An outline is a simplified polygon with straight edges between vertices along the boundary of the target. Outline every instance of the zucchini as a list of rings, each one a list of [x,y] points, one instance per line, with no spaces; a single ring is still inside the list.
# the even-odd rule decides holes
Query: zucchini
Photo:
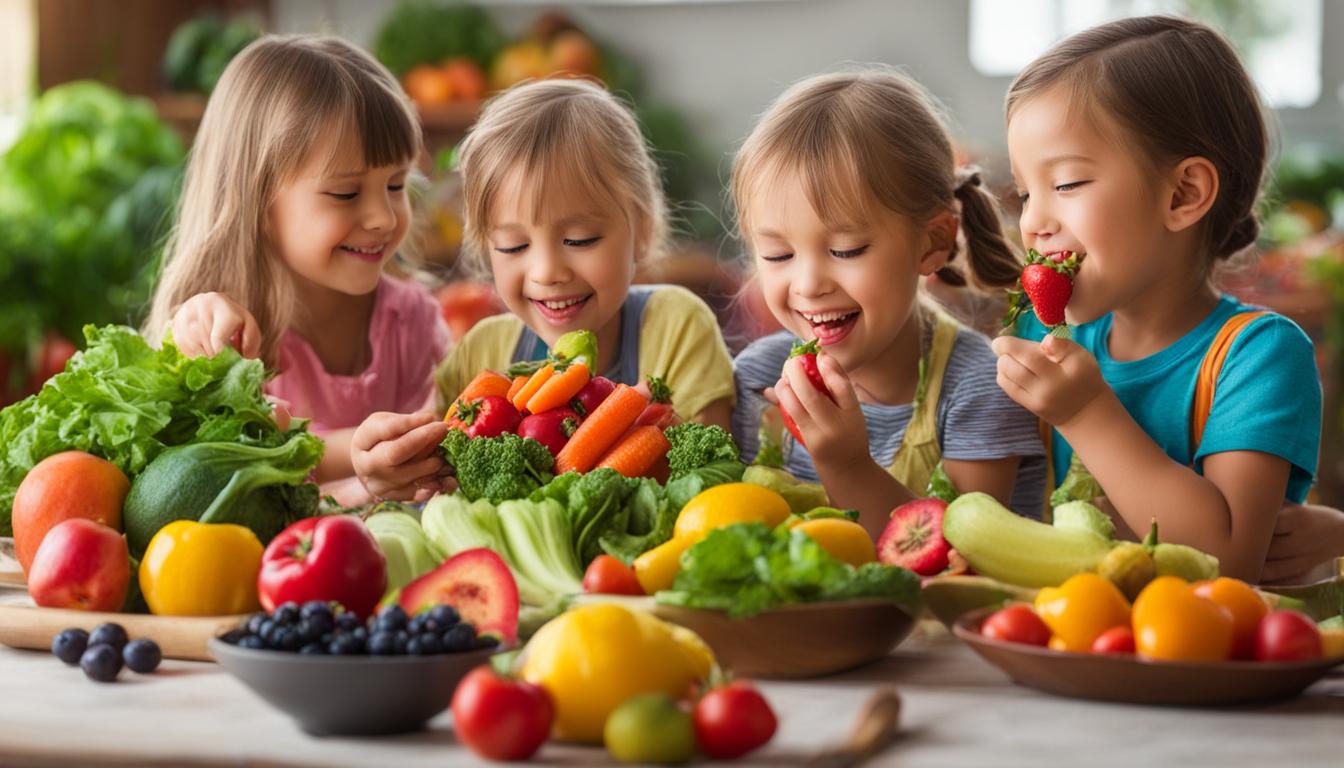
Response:
[[[1099,534],[1088,526],[1072,524],[1052,526],[1017,515],[1000,504],[988,494],[976,492],[961,495],[944,512],[943,535],[977,573],[1011,584],[1037,588],[1058,585],[1077,573],[1094,570],[1116,542]]]

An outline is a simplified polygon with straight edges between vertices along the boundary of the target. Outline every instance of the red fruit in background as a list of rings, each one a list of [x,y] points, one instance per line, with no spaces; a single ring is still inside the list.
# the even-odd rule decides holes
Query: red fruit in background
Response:
[[[452,85],[452,96],[454,101],[476,101],[482,99],[486,92],[487,86],[485,73],[477,63],[470,59],[462,57],[455,57],[444,61],[442,68]]]
[[[524,681],[502,677],[488,664],[473,669],[458,685],[451,702],[454,730],[457,737],[476,753],[490,760],[503,761],[525,760],[533,755],[549,736],[554,715],[553,702],[544,688]]]
[[[105,460],[81,451],[67,451],[44,458],[30,470],[17,487],[12,509],[12,519],[16,556],[26,574],[45,534],[57,524],[73,518],[86,518],[119,531],[122,523],[122,507],[130,488],[130,482],[117,466]]]
[[[477,281],[457,281],[446,285],[438,291],[437,298],[442,308],[442,314],[454,341],[458,341],[478,322],[486,317],[503,313],[506,309],[491,284]]]
[[[403,77],[403,86],[408,96],[415,102],[422,105],[432,105],[445,104],[453,100],[453,82],[445,71],[432,65],[419,65],[408,71]]]
[[[699,699],[693,712],[697,746],[700,752],[713,759],[734,759],[762,746],[771,739],[777,728],[777,719],[765,698],[750,682],[737,680],[711,690]]]
[[[1300,612],[1289,610],[1275,610],[1266,615],[1260,622],[1255,636],[1255,660],[1260,661],[1302,661],[1319,659],[1323,654],[1321,635],[1315,623],[1308,617]]]
[[[615,383],[606,377],[600,376],[594,376],[587,383],[571,401],[570,405],[582,418],[586,418],[615,390]]]
[[[994,640],[1046,647],[1052,634],[1049,628],[1030,606],[1023,603],[1016,603],[993,613],[982,622],[980,631],[983,636]]]
[[[639,582],[632,567],[612,556],[603,554],[597,557],[590,563],[583,576],[582,585],[585,593],[594,593],[620,595],[645,596],[645,592]]]
[[[517,429],[517,434],[522,437],[534,439],[546,446],[553,456],[557,455],[577,429],[581,419],[577,412],[569,408],[557,408],[538,414],[534,414],[523,418]]]
[[[48,333],[44,338],[28,382],[27,392],[35,395],[46,381],[64,371],[67,362],[78,350],[76,346],[56,333]]]
[[[124,536],[111,528],[89,519],[77,518],[63,521],[49,531],[36,552],[27,575],[28,591],[38,606],[91,611],[120,611],[125,601],[131,577],[128,547]]]
[[[922,576],[931,576],[942,572],[948,567],[950,546],[942,534],[943,515],[948,505],[945,501],[935,498],[924,498],[914,500],[895,509],[877,544],[877,553],[879,561],[884,564],[905,567]]]
[[[491,633],[507,643],[516,641],[519,604],[517,585],[506,563],[494,552],[484,547],[464,551],[452,557],[435,569],[411,582],[400,593],[399,603],[408,614],[413,615],[438,605],[452,605],[465,621],[471,623],[479,633]]]
[[[458,401],[456,410],[448,422],[450,428],[460,429],[470,437],[492,437],[512,432],[519,428],[522,417],[518,410],[505,397],[493,396],[484,396],[468,402]]]
[[[1111,628],[1099,634],[1092,644],[1091,653],[1098,654],[1133,655],[1136,651],[1136,644],[1132,630],[1128,627],[1121,626]]]
[[[834,403],[834,397],[825,383],[820,373],[817,361],[817,354],[820,348],[819,340],[814,339],[807,342],[794,343],[789,358],[799,357],[805,373],[809,381],[816,390],[825,393]],[[781,407],[780,409],[785,425],[796,441],[805,447],[806,444],[793,418]]]
[[[386,561],[375,540],[361,521],[353,515],[331,515],[301,520],[288,527],[272,540],[263,553],[258,580],[258,596],[263,607],[269,612],[285,602],[303,603],[311,600],[334,601],[364,619],[370,614],[385,592],[387,584]]]

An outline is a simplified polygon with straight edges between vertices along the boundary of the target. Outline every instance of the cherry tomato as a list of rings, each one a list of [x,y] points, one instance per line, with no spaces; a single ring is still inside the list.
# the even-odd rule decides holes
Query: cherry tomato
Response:
[[[599,555],[590,563],[583,577],[582,585],[585,592],[590,593],[643,596],[645,593],[639,582],[633,569],[617,558],[609,555]]]
[[[457,410],[448,423],[450,428],[460,429],[470,437],[493,437],[501,434],[513,432],[518,428],[522,418],[520,413],[506,398],[497,396],[485,396],[466,403],[459,402]]]
[[[1017,603],[1004,608],[992,614],[981,625],[981,635],[995,640],[1041,646],[1047,646],[1052,634],[1049,628],[1030,606],[1022,603]]]
[[[455,732],[458,738],[476,753],[488,759],[502,761],[525,760],[534,754],[549,736],[554,714],[553,702],[544,688],[522,681],[502,677],[487,663],[472,670],[458,685],[451,704]]]
[[[1255,660],[1260,661],[1300,661],[1319,659],[1323,654],[1321,635],[1315,623],[1302,613],[1290,610],[1276,610],[1269,613],[1260,621],[1255,638]]]
[[[1094,642],[1091,649],[1091,653],[1098,654],[1131,655],[1135,653],[1136,648],[1134,635],[1130,627],[1113,627],[1101,633]]]
[[[517,434],[523,437],[534,439],[546,446],[554,456],[560,452],[577,429],[581,421],[579,414],[570,408],[555,408],[539,414],[533,414],[523,418],[517,429]]]
[[[777,719],[765,698],[750,682],[738,680],[711,690],[697,702],[693,714],[697,745],[702,753],[713,759],[732,759],[746,754],[768,742],[774,734],[777,727]]]

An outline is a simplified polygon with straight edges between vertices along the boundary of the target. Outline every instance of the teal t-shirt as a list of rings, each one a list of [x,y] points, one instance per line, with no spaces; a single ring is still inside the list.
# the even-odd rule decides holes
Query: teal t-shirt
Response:
[[[1202,472],[1204,457],[1225,451],[1256,451],[1280,457],[1292,464],[1285,498],[1298,503],[1305,499],[1316,472],[1322,419],[1322,393],[1311,340],[1291,319],[1270,313],[1249,323],[1234,340],[1217,379],[1213,403],[1200,446],[1191,446],[1191,415],[1199,370],[1204,357],[1225,321],[1235,313],[1257,309],[1225,294],[1205,321],[1167,348],[1140,360],[1120,361],[1110,358],[1108,341],[1113,317],[1109,315],[1073,329],[1073,339],[1096,357],[1101,372],[1131,416],[1173,460]],[[1055,481],[1063,479],[1073,451],[1057,432],[1052,432]],[[1019,336],[1041,340],[1047,331],[1030,311],[1018,323]]]

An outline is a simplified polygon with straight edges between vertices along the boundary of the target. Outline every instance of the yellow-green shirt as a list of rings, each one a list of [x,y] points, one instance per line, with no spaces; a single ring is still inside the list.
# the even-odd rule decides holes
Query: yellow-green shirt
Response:
[[[620,348],[611,370],[602,374],[616,382],[634,386],[651,375],[661,376],[673,391],[673,409],[686,419],[694,416],[719,399],[735,400],[732,362],[714,314],[707,304],[686,288],[670,285],[633,285],[622,308]],[[506,314],[484,319],[474,326],[447,356],[435,374],[440,411],[483,369],[503,371],[516,361],[542,358],[546,346],[516,315]]]

